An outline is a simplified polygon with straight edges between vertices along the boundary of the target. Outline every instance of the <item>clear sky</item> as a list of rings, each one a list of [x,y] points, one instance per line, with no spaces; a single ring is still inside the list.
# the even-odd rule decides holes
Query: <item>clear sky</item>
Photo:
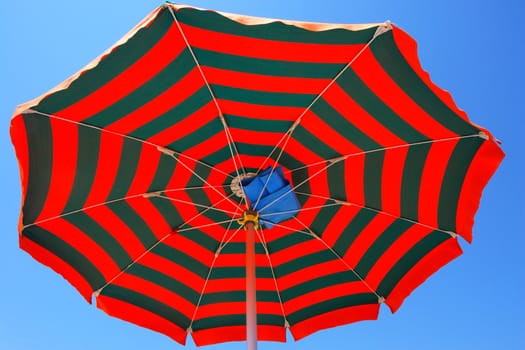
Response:
[[[473,245],[462,242],[464,254],[433,276],[410,296],[398,312],[392,316],[387,307],[382,308],[379,321],[368,321],[319,332],[296,343],[259,343],[259,349],[491,349],[525,349],[525,272],[524,187],[525,179],[524,134],[525,100],[524,39],[525,3],[520,0],[480,1],[466,0],[417,1],[363,0],[327,0],[312,2],[305,0],[224,0],[220,1],[186,0],[189,5],[223,11],[258,16],[320,22],[353,23],[383,22],[388,19],[410,33],[418,42],[422,64],[437,84],[451,92],[458,106],[466,111],[472,121],[489,129],[502,143],[507,156],[485,191],[476,217]],[[18,248],[17,226],[21,197],[18,168],[9,136],[10,117],[16,105],[41,95],[77,71],[115,42],[162,1],[65,1],[7,0],[0,2],[0,155],[1,163],[0,234],[0,349],[79,349],[185,349],[165,336],[110,317],[87,303],[65,280]],[[245,349],[244,342],[207,347],[206,349]],[[189,337],[187,349],[195,349]]]

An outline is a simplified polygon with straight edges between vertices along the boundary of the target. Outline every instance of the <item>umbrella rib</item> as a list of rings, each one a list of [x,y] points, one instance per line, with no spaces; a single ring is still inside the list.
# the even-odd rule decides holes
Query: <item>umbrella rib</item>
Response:
[[[241,227],[237,228],[230,238],[227,241],[225,240],[228,233],[234,220],[235,219],[231,219],[229,224],[225,231],[217,249],[209,269],[198,299],[196,306],[191,319],[190,324],[188,327],[188,331],[191,332],[192,330],[192,326],[194,322],[199,308],[210,277],[213,269],[215,265],[217,259],[222,250],[231,239],[240,231]]]
[[[380,304],[386,299],[381,296],[366,282],[364,278],[351,267],[334,249],[323,240],[321,236],[316,233],[312,230],[300,220],[296,217],[293,218],[308,231],[310,235],[321,242],[334,256],[346,266],[346,268],[354,274],[373,294],[375,294],[378,299],[378,303]]]
[[[183,200],[181,199],[174,198],[160,194],[159,193],[156,197],[169,200],[175,202],[179,203],[192,205],[201,208],[209,209],[210,210],[219,211],[224,213],[231,214],[235,215],[236,213],[235,212],[216,208],[213,206],[205,205]]]
[[[280,291],[275,273],[274,267],[272,263],[267,243],[265,239],[264,234],[261,229],[257,229],[256,231],[260,241],[264,249],[266,257],[267,257],[275,287],[284,321],[284,325],[287,329],[289,327],[289,323],[287,319],[285,310],[284,309],[284,305]]]
[[[226,136],[229,148],[237,175],[239,178],[241,174],[240,172],[241,170],[243,175],[246,175],[246,172],[236,145],[231,134],[229,125],[228,125],[211,86],[209,83],[195,54],[172,8],[168,7],[174,21],[186,45],[207,88],[211,96],[219,114],[219,117],[223,126]],[[236,158],[238,158],[239,164],[237,164]]]
[[[123,274],[132,266],[142,259],[144,256],[150,252],[157,246],[164,241],[170,236],[178,232],[179,232],[177,227],[170,232],[162,237],[162,238],[153,244],[136,258],[127,265],[113,277],[101,287],[94,291],[94,295],[97,297],[102,291],[105,288],[112,283]],[[200,212],[184,223],[178,226],[180,227],[189,223],[209,210],[211,209],[209,208]],[[218,204],[227,199],[227,197],[216,203]],[[230,226],[234,219],[225,221],[226,222],[230,221]],[[215,226],[221,223],[214,223]]]
[[[180,152],[174,150],[168,149],[164,147],[146,140],[129,135],[121,133],[89,124],[77,121],[42,112],[32,109],[27,109],[22,113],[25,114],[32,113],[54,119],[74,124],[78,126],[94,129],[99,131],[132,140],[145,144],[149,145],[156,148],[160,151],[164,153],[172,153],[178,157],[182,157],[200,164],[214,171],[216,171],[230,178],[234,178],[232,175],[202,161]],[[178,159],[175,159],[182,164],[183,162]]]
[[[180,191],[185,191],[189,189],[199,189],[210,188],[205,186],[197,186],[193,187],[184,188],[176,189],[167,189],[162,191],[154,192],[150,192],[132,195],[114,199],[107,201],[95,204],[89,206],[74,210],[51,217],[37,221],[33,223],[25,225],[21,228],[23,229],[43,223],[61,218],[98,207],[103,206],[117,202],[140,197],[149,198],[158,196],[162,192],[167,192],[165,193]],[[215,186],[218,187],[224,187],[222,186]]]
[[[467,135],[439,139],[435,139],[415,142],[385,147],[378,148],[354,153],[348,154],[333,158],[320,161],[292,169],[288,172],[292,173],[303,169],[321,164],[329,163],[323,170],[331,166],[331,165],[347,159],[351,157],[364,155],[372,153],[403,148],[413,146],[423,145],[428,144],[442,142],[455,141],[463,139],[470,138],[478,137],[486,140],[488,136],[483,132],[479,132],[479,133]]]
[[[324,88],[301,113],[287,131],[283,135],[271,152],[265,159],[260,167],[258,173],[263,167],[277,149],[280,144],[284,141],[284,143],[272,167],[269,178],[271,176],[279,161],[282,156],[290,138],[297,127],[301,122],[303,118],[306,114],[313,106],[336,81],[362,54],[372,43],[380,35],[392,29],[390,22],[388,21],[378,26],[373,36],[361,49],[327,84]],[[267,181],[263,187],[262,194],[267,185]],[[257,201],[258,204],[260,198]]]
[[[393,214],[380,210],[364,205],[357,204],[355,203],[323,196],[311,194],[306,193],[297,191],[295,194],[300,195],[326,200],[330,200],[335,202],[321,207],[328,207],[338,205],[354,206],[359,208],[368,210],[373,211],[377,213],[382,214],[414,224],[422,226],[432,230],[439,231],[447,234],[455,238],[459,235],[456,232],[444,230],[436,227],[413,220],[408,218]]]
[[[289,190],[279,196],[259,210],[260,212],[274,204],[296,189],[300,187],[335,164],[345,160],[350,157],[387,150],[395,149],[417,145],[427,144],[437,142],[443,142],[468,138],[479,137],[485,139],[487,135],[481,131],[480,133],[469,135],[434,140],[430,140],[393,146],[380,148],[341,156],[334,158],[317,162],[290,170],[291,173],[302,169],[321,164],[326,164],[326,165],[296,185],[292,186]]]

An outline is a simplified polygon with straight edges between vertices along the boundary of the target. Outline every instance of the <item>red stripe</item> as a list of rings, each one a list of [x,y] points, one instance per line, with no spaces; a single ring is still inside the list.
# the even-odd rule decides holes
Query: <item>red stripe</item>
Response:
[[[193,289],[196,293],[200,293],[205,282],[203,278],[192,271],[185,268],[171,260],[155,254],[155,250],[145,255],[139,262],[142,265],[159,272],[185,284],[188,288]]]
[[[106,206],[100,206],[98,207],[92,208],[86,211],[86,213],[114,238],[118,241],[121,246],[123,247],[133,260],[145,251],[145,248],[135,234],[122,220],[122,219]]]
[[[302,294],[298,297],[284,303],[284,307],[287,313],[290,314],[326,301],[342,297],[356,294],[371,293],[371,290],[365,284],[360,281],[353,282],[349,282],[327,287],[321,288],[311,292]]]
[[[84,120],[105,109],[121,99],[128,95],[156,75],[177,57],[186,46],[180,38],[178,27],[173,24],[159,42],[137,61],[126,70],[101,87],[78,102],[56,113],[56,115],[73,120],[78,121]]]
[[[283,93],[309,94],[318,95],[326,85],[331,81],[329,79],[313,78],[288,77],[272,76],[241,72],[211,67],[204,66],[203,71],[209,83],[214,84],[233,87],[243,89],[259,91]]]
[[[345,253],[344,258],[353,269],[359,262],[368,249],[384,232],[397,218],[382,214],[377,214],[360,233]]]
[[[150,122],[160,116],[169,111],[190,97],[200,89],[205,84],[197,68],[194,69],[162,93],[133,111],[129,114],[109,125],[106,128],[120,133],[127,134]]]
[[[334,260],[326,262],[307,267],[304,267],[300,270],[278,278],[277,284],[280,290],[284,290],[318,278],[341,272],[348,271],[348,267],[339,260]]]
[[[303,257],[325,250],[326,246],[316,239],[312,239],[307,241],[296,244],[288,248],[272,253],[271,257],[273,266],[276,266],[287,263],[299,258]]]
[[[503,159],[505,155],[499,146],[492,140],[483,143],[472,161],[464,180],[458,203],[456,223],[457,233],[470,242],[472,239],[472,229],[474,222],[474,216],[479,206],[479,203],[483,190]]]
[[[192,332],[192,338],[197,346],[202,346],[227,342],[238,341],[246,341],[246,326],[225,326],[211,329],[200,330]],[[286,329],[282,326],[257,325],[257,340],[262,341],[273,341],[286,342]]]
[[[269,146],[273,146],[277,145],[282,138],[287,129],[283,130],[282,129],[282,133],[278,132],[272,132],[254,131],[246,129],[230,128],[231,135],[235,143],[244,143],[252,145]]]
[[[415,129],[427,137],[437,139],[458,136],[452,132],[429,115],[400,88],[384,70],[370,50],[365,50],[359,60],[355,61],[352,67],[361,80],[373,91],[375,95],[402,119]],[[426,84],[432,84],[428,80]]]
[[[171,145],[184,137],[189,135],[197,131],[217,118],[217,124],[219,122],[217,109],[213,101],[211,101],[200,108],[194,113],[184,118],[171,126],[165,128],[161,131],[148,139],[149,142],[163,146]],[[179,151],[184,151],[179,149],[176,144],[173,148]]]
[[[93,291],[89,283],[79,272],[66,262],[56,255],[39,245],[24,236],[20,235],[20,248],[27,252],[36,260],[42,264],[49,267],[57,273],[59,274],[73,286],[77,289],[77,290],[88,303],[91,303],[91,295]]]
[[[216,253],[211,251],[192,240],[180,234],[175,233],[162,243],[176,250],[184,253],[205,265],[210,267]]]
[[[406,297],[429,277],[442,267],[452,260],[461,255],[462,251],[456,239],[450,238],[439,245],[427,254],[415,265],[403,277],[393,289],[386,299],[386,302],[394,313],[400,307]]]
[[[421,66],[417,51],[417,42],[405,32],[394,25],[392,31],[394,40],[400,51],[412,68],[431,90],[454,112],[463,119],[468,120],[466,113],[458,108],[452,98],[450,93],[440,88],[432,82],[429,75]]]
[[[407,230],[395,241],[394,241],[375,263],[366,276],[366,281],[373,289],[377,289],[385,276],[398,261],[416,244],[433,231],[432,229],[419,225],[414,225]]]
[[[354,306],[342,309],[340,309],[314,317],[290,326],[290,330],[295,340],[299,340],[317,331],[351,323],[364,320],[375,320],[378,318],[379,310],[379,304],[372,304],[368,305],[364,305]]]
[[[50,185],[49,186],[47,199],[36,221],[37,222],[47,218],[53,217],[61,214],[66,206],[75,179],[78,153],[78,127],[74,124],[53,118],[49,118],[53,135],[53,160]],[[41,116],[36,117],[41,119]]]
[[[143,144],[135,173],[131,184],[127,192],[127,196],[146,193],[154,179],[162,153],[155,148],[147,144]]]
[[[344,182],[346,194],[346,201],[347,201],[353,204],[361,205],[365,205],[364,186],[364,176],[365,154],[359,154],[347,158],[344,163],[345,182]]]
[[[120,267],[116,264],[107,252],[95,242],[92,238],[72,224],[65,220],[58,217],[57,219],[39,224],[40,227],[54,235],[65,243],[69,245],[80,253],[95,266],[96,269],[103,275],[106,280],[110,280],[121,271]]]
[[[112,316],[161,333],[166,335],[175,341],[183,345],[186,343],[186,331],[168,320],[156,314],[129,303],[113,298],[101,295],[97,297],[97,307],[104,311],[108,314]]]
[[[229,315],[244,315],[246,312],[246,301],[241,301],[237,302],[233,302],[213,303],[199,306],[194,320],[198,320],[215,317],[226,317]],[[256,306],[258,314],[275,315],[282,315],[282,310],[279,303],[273,302],[257,302],[257,306]],[[205,295],[203,299],[207,299]]]
[[[225,292],[229,293],[233,291],[239,291],[244,292],[246,289],[246,279],[244,277],[240,278],[214,279],[209,280],[204,291],[205,294]],[[271,278],[262,278],[258,277],[256,281],[257,291],[276,291],[275,281]],[[245,266],[238,266],[243,268]],[[256,266],[260,267],[259,265]],[[216,268],[217,266],[213,267]]]
[[[330,127],[323,119],[312,112],[308,111],[301,121],[301,126],[317,137],[321,141],[333,149],[341,155],[355,154],[363,151],[355,145],[337,131]],[[334,153],[333,157],[339,156]]]
[[[207,30],[181,23],[181,27],[192,46],[212,51],[240,56],[283,61],[309,62],[322,63],[346,63],[356,56],[365,44],[325,44],[303,43],[253,38]]]
[[[148,198],[140,197],[133,198],[126,200],[127,203],[135,212],[147,225],[156,237],[158,240],[162,239],[167,235],[173,233],[173,229],[168,223],[164,217]],[[155,200],[165,200],[163,199],[152,199]]]
[[[402,148],[388,149],[384,154],[384,158],[382,172],[381,205],[383,211],[396,216],[400,216],[401,196],[402,181],[404,172],[404,166],[408,150],[408,147],[400,147]]]
[[[442,182],[451,156],[459,140],[451,140],[444,142],[437,142],[433,143],[426,158],[425,167],[424,165],[419,191],[418,222],[426,224],[435,227],[439,227],[438,223],[439,201],[442,188]]]
[[[353,125],[381,146],[386,147],[388,146],[404,144],[405,142],[392,132],[385,126],[372,116],[358,104],[336,83],[330,86],[330,88],[323,94],[323,99],[333,107],[336,111]]]
[[[99,155],[95,178],[88,197],[85,203],[84,207],[87,207],[105,202],[112,188],[115,178],[117,174],[120,162],[120,157],[122,150],[123,138],[109,133],[101,132]]]
[[[270,106],[254,104],[218,99],[218,102],[224,115],[232,115],[265,120],[274,120],[295,121],[304,110],[304,108],[298,107],[274,106]]]
[[[22,197],[18,228],[20,233],[22,232],[23,224],[23,214],[22,209],[27,194],[28,174],[29,169],[28,142],[27,130],[26,130],[23,116],[22,114],[12,117],[10,128],[10,136],[14,147],[20,170],[20,177]]]
[[[339,209],[336,214],[329,223],[322,235],[322,240],[329,246],[333,248],[337,241],[344,232],[349,223],[353,220],[355,216],[362,208],[355,206],[342,205]]]
[[[285,148],[282,144],[281,149],[284,147],[285,152],[287,153],[298,161],[304,164],[309,164],[321,162],[325,161],[324,159],[297,140],[292,135],[289,140]]]
[[[195,305],[189,301],[174,292],[152,282],[148,280],[126,273],[124,273],[112,282],[112,285],[120,286],[146,296],[176,310],[188,318],[191,318],[195,309]]]

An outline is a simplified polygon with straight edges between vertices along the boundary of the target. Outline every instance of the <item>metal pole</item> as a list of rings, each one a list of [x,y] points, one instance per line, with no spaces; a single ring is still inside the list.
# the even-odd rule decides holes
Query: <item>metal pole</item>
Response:
[[[253,222],[248,222],[245,224],[246,232],[246,318],[247,346],[248,350],[257,350],[257,328],[256,295],[256,275],[255,252],[255,230]]]

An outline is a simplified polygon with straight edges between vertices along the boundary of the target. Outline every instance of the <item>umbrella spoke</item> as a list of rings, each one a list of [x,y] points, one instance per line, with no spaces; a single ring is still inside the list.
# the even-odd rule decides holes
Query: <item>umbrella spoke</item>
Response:
[[[183,165],[183,162],[179,159],[181,157],[187,159],[190,161],[195,162],[230,178],[234,178],[232,175],[217,168],[207,163],[177,151],[165,148],[159,145],[149,141],[129,135],[117,132],[109,129],[98,127],[97,126],[69,119],[46,113],[31,109],[28,109],[23,112],[23,114],[35,113],[34,114],[77,125],[77,126],[89,128],[105,133],[110,134],[132,140],[140,143],[149,145],[156,148],[164,153],[170,152],[168,153],[175,155],[179,158],[174,158]]]
[[[463,139],[478,137],[484,139],[488,137],[484,132],[480,132],[475,134],[453,137],[438,139],[428,140],[391,146],[386,147],[382,147],[370,150],[348,154],[333,158],[324,160],[314,163],[309,164],[299,167],[290,170],[291,173],[311,167],[317,166],[323,164],[327,165],[321,170],[325,170],[334,164],[345,160],[351,157],[364,155],[372,153],[403,148],[414,146],[430,144],[441,142],[457,141]],[[317,173],[306,179],[308,180],[317,175]]]
[[[197,58],[176,16],[171,7],[168,7],[172,17],[191,55],[198,70],[210,94],[219,114],[219,117],[224,129],[232,159],[238,177],[242,174],[243,175],[247,175],[241,159],[240,154],[235,143],[231,134],[229,125],[228,125],[214,93],[202,69],[202,67]],[[239,164],[236,164],[238,160]]]
[[[372,43],[378,36],[392,29],[390,22],[386,22],[379,26],[373,36],[353,58],[334,76],[324,88],[301,113],[290,127],[281,138],[273,149],[263,162],[259,169],[259,171],[263,169],[265,164],[272,156],[279,147],[280,150],[272,167],[271,174],[273,172],[280,160],[293,133],[304,117],[307,113],[336,81],[363,53]],[[265,189],[268,183],[265,183],[261,194]],[[283,143],[282,147],[279,146]]]
[[[329,197],[311,194],[306,193],[302,192],[295,192],[296,195],[300,195],[310,197],[321,199],[328,201],[332,201],[335,203],[325,205],[320,207],[327,207],[336,205],[340,205],[353,206],[363,209],[386,215],[394,218],[427,228],[435,231],[439,231],[447,234],[455,238],[456,238],[458,234],[454,232],[445,230],[429,225],[419,222],[400,216],[396,215],[383,211],[364,205],[358,204]]]
[[[338,260],[344,264],[346,268],[354,274],[372,293],[376,295],[378,299],[378,303],[382,303],[385,299],[385,298],[381,296],[366,282],[362,276],[358,273],[346,262],[344,258],[340,255],[329,245],[324,241],[320,235],[316,233],[300,220],[296,217],[294,217],[295,221],[297,222],[307,230],[312,237],[320,241]]]

